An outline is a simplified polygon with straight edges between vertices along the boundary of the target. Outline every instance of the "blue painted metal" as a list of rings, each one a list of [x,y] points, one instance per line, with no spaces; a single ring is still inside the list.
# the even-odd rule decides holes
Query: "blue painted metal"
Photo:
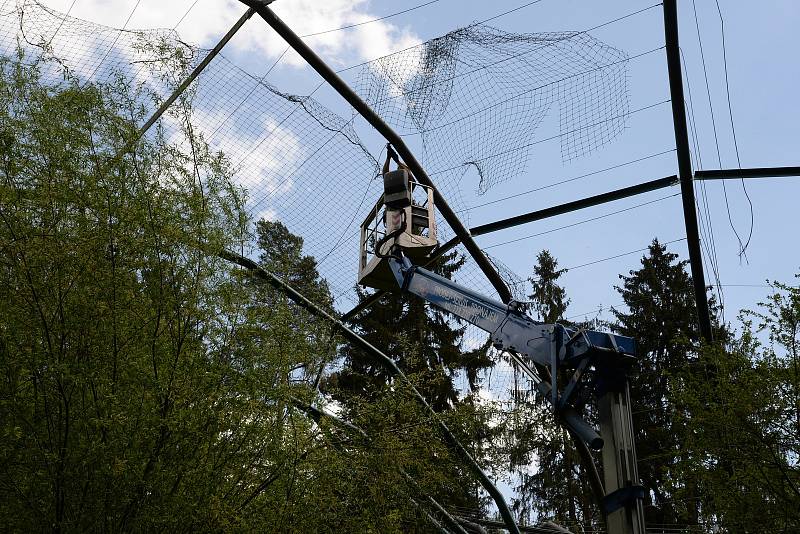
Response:
[[[399,285],[402,289],[418,296],[433,304],[490,333],[496,348],[507,350],[526,356],[535,362],[549,367],[554,363],[550,355],[555,355],[558,366],[566,365],[573,368],[585,357],[598,357],[608,359],[622,359],[635,358],[636,348],[633,338],[598,331],[569,329],[559,324],[546,324],[538,322],[524,314],[513,301],[507,305],[480,294],[432,272],[413,265],[407,257],[390,258],[390,266]]]
[[[596,367],[600,380],[592,386],[603,390],[612,389],[616,382],[625,377],[625,369],[635,361],[636,345],[632,338],[599,331],[570,329],[562,325],[537,322],[522,312],[519,305],[513,301],[507,305],[487,297],[423,268],[413,265],[409,259],[401,254],[398,247],[396,257],[389,258],[389,265],[398,284],[403,290],[418,296],[430,303],[490,333],[493,346],[521,357],[523,365],[530,370],[529,361],[551,369],[552,385],[541,381],[537,386],[539,393],[551,402],[553,409],[566,425],[578,435],[593,449],[601,449],[604,441],[571,404],[573,394],[584,385],[583,377],[588,367]],[[555,382],[560,366],[575,370],[573,377],[561,394]]]

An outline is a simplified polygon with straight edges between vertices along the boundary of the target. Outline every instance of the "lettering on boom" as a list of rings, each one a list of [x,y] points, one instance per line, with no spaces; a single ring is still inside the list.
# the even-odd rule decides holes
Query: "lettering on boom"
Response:
[[[464,319],[473,324],[480,326],[487,323],[494,325],[499,324],[502,318],[498,313],[485,305],[457,292],[450,288],[444,285],[433,283],[431,280],[420,277],[418,289],[428,297],[430,301]]]

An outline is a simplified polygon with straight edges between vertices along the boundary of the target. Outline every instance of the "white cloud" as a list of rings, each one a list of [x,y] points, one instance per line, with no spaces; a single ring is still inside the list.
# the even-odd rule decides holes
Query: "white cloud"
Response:
[[[327,60],[337,64],[370,59],[417,44],[419,40],[411,30],[383,21],[378,21],[348,30],[333,32],[307,38],[308,43]],[[368,0],[283,0],[273,3],[274,11],[297,33],[302,35],[360,23],[376,18],[378,14],[370,13]],[[177,29],[184,41],[203,46],[212,46],[246,10],[245,6],[236,0],[199,0]],[[128,29],[173,28],[195,0],[141,0],[129,25]],[[71,16],[114,27],[122,27],[137,0],[77,0],[71,12]],[[248,22],[230,44],[234,48],[251,51],[256,50],[269,57],[278,57],[286,48],[286,43],[257,16]],[[65,13],[73,0],[42,0],[43,5]],[[284,59],[285,64],[297,66],[305,62],[295,54],[288,54]]]

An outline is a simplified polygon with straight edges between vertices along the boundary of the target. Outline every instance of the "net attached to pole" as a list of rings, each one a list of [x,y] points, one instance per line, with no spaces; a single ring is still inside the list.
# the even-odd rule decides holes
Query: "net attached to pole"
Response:
[[[600,148],[623,131],[628,107],[626,54],[582,32],[525,34],[509,33],[484,25],[473,25],[363,65],[351,83],[388,123],[414,142],[430,175],[454,208],[507,180],[523,180],[537,134],[548,114],[557,114],[562,157],[567,162]],[[244,70],[220,54],[191,87],[191,117],[183,117],[177,103],[159,123],[164,130],[178,137],[180,121],[188,120],[234,166],[236,183],[246,190],[251,219],[278,219],[304,240],[305,252],[315,257],[342,311],[355,304],[359,225],[381,192],[378,155],[371,154],[364,139],[375,139],[375,132],[362,126],[348,106],[337,112],[310,98],[283,91]],[[86,83],[124,78],[144,89],[139,103],[147,112],[155,109],[208,51],[185,44],[172,30],[120,30],[66,16],[31,0],[6,1],[0,17],[0,46],[6,56],[24,50],[27,62],[47,57],[55,79],[64,67]],[[469,258],[458,277],[491,294],[491,288]],[[470,169],[478,173],[477,190],[470,190],[463,181]],[[439,237],[443,242],[454,234],[439,216]]]

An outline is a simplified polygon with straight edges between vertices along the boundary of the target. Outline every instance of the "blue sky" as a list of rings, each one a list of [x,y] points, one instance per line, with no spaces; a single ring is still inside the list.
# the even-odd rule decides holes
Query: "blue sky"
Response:
[[[800,6],[792,1],[722,2],[731,100],[742,167],[800,165],[800,111],[795,100],[800,76],[799,47]],[[765,279],[791,281],[800,268],[795,212],[800,192],[800,178],[747,180],[746,187],[754,208],[753,236],[744,261],[738,257],[738,242],[732,226],[745,238],[750,230],[750,207],[740,182],[727,182],[727,204],[720,181],[706,184],[707,199],[728,320],[734,320],[739,308],[752,306],[767,293]],[[680,199],[676,196],[614,215],[601,216],[679,192],[671,188],[478,238],[478,243],[522,277],[529,276],[537,251],[548,248],[566,268],[645,248],[654,236],[667,242],[685,237]],[[484,203],[674,148],[670,107],[667,103],[629,117],[626,131],[604,149],[568,164],[562,163],[558,141],[536,145],[525,172],[477,197],[474,177],[466,177],[463,187],[466,205]],[[487,2],[443,0],[387,20],[307,39],[337,69],[376,57],[526,4],[523,0]],[[471,210],[468,223],[475,225],[672,174],[678,171],[674,151],[663,155],[547,189]],[[629,1],[544,0],[492,21],[494,26],[509,32],[581,31],[651,5]],[[424,2],[278,0],[273,8],[301,33],[311,33],[387,15]],[[715,1],[697,1],[697,10],[722,167],[736,167],[725,88],[719,14]],[[692,1],[679,2],[681,48],[685,57],[703,168],[719,167]],[[562,278],[572,300],[567,316],[593,316],[597,308],[620,304],[613,287],[619,274],[637,266],[641,252],[571,270]],[[592,31],[592,36],[633,55],[664,45],[663,21],[660,7]],[[210,47],[245,9],[231,0],[198,0],[177,28],[184,40]],[[264,23],[255,17],[225,52],[230,59],[256,75],[261,75],[285,47]],[[630,109],[638,109],[670,98],[663,50],[630,61]],[[129,28],[173,27],[195,0],[141,1],[128,24]],[[75,0],[72,15],[117,27],[123,26],[136,0]],[[272,71],[267,81],[283,90],[299,94],[309,93],[320,79],[290,53]],[[330,88],[322,87],[315,96],[345,117],[350,114]],[[366,130],[362,138],[376,157],[383,143]],[[45,0],[46,5],[65,12],[73,0]],[[548,137],[555,125],[545,122],[536,137]],[[685,258],[685,240],[668,246]]]

